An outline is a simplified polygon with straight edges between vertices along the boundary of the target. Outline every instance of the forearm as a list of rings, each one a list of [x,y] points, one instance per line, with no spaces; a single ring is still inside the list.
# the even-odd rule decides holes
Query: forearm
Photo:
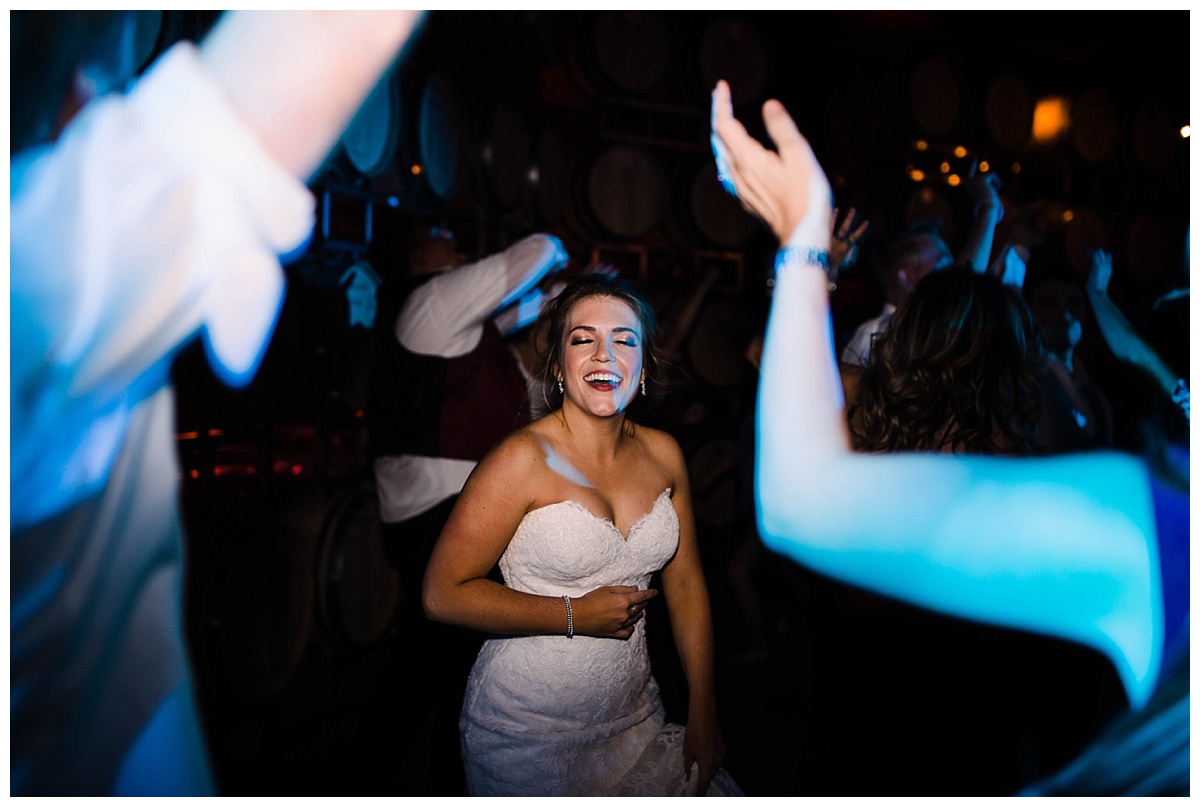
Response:
[[[715,719],[714,643],[710,602],[706,586],[702,580],[683,591],[672,591],[669,586],[664,585],[673,637],[688,688],[689,715],[695,719],[708,718]]]
[[[1117,358],[1140,367],[1152,375],[1168,396],[1174,393],[1178,378],[1147,343],[1140,337],[1136,330],[1108,295],[1093,287],[1088,287],[1088,295],[1097,323],[1106,342]]]
[[[541,596],[518,591],[486,578],[480,578],[453,584],[432,583],[427,580],[422,594],[426,616],[432,620],[489,633],[508,635],[566,635],[568,625],[566,604],[561,596]]]
[[[985,272],[988,268],[993,247],[995,230],[1003,210],[999,204],[989,203],[982,203],[977,210],[970,230],[958,256],[958,264],[968,266],[977,273]]]
[[[758,461],[759,469],[781,467],[786,457],[801,451],[815,463],[832,454],[850,451],[850,442],[844,425],[841,375],[837,364],[829,309],[826,278],[822,269],[811,258],[826,249],[829,238],[810,228],[804,236],[793,238],[784,259],[777,268],[776,284],[764,339],[758,403]],[[797,411],[802,411],[810,427],[798,430]],[[784,447],[774,435],[787,435],[797,443]]]
[[[200,46],[201,58],[243,120],[256,131],[265,148],[292,174],[305,180],[319,166],[365,98],[398,53],[424,13],[417,11],[362,12],[334,11],[228,11]]]
[[[504,261],[505,267],[506,286],[504,295],[496,308],[503,308],[525,294],[548,274],[559,269],[566,263],[567,255],[560,240],[553,236],[537,233],[528,236],[511,245],[500,254],[499,258]]]

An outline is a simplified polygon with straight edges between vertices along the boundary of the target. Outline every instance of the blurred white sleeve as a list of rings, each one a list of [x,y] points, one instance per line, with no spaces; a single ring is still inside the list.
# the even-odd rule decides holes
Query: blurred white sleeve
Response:
[[[306,186],[276,163],[232,110],[198,60],[194,46],[184,41],[167,51],[127,96],[108,96],[86,107],[53,146],[32,150],[11,161],[10,224],[11,389],[13,519],[18,520],[21,480],[57,476],[65,488],[85,489],[100,482],[119,443],[121,415],[166,381],[170,355],[194,335],[202,331],[218,374],[231,384],[247,381],[261,358],[282,302],[284,280],[277,256],[300,246],[312,232],[314,201]],[[88,433],[101,422],[110,436],[100,441]]]
[[[542,234],[533,234],[515,243],[502,252],[434,276],[411,293],[396,321],[396,337],[406,349],[419,354],[452,357],[469,353],[479,342],[485,321],[531,288],[547,274],[560,268],[566,262],[566,254],[558,238]]]

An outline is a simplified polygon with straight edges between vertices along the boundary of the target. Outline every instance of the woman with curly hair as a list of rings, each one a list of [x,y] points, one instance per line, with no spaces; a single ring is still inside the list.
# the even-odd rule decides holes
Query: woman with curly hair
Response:
[[[1031,453],[1039,415],[1039,385],[1035,371],[1040,338],[1028,308],[1014,290],[989,274],[978,274],[964,267],[928,274],[901,307],[877,341],[848,410],[852,439],[857,450],[873,452],[910,451],[1023,455]]]
[[[780,244],[758,394],[756,497],[761,535],[767,548],[830,578],[975,624],[1019,631],[1099,653],[1124,690],[1120,715],[1101,730],[1086,726],[1086,745],[1052,775],[1022,770],[1010,791],[1028,795],[1190,795],[1190,495],[1186,477],[1190,450],[1178,445],[1180,480],[1167,477],[1143,457],[1115,451],[1094,451],[1048,457],[979,456],[965,453],[894,450],[881,453],[855,451],[848,437],[833,344],[826,272],[833,207],[831,186],[809,143],[780,101],[763,103],[763,122],[774,149],[759,143],[736,118],[728,84],[720,80],[712,95],[712,145],[722,185],[770,228]],[[929,754],[937,779],[946,784],[959,775],[960,762]],[[1040,698],[1014,703],[1036,719],[1047,714],[1052,701]],[[951,424],[929,441],[950,449],[965,436]],[[1025,668],[1033,685],[1050,684],[1053,667],[1038,665]],[[856,726],[855,737],[865,740],[886,727],[877,720]],[[967,746],[962,765],[981,754],[958,734],[943,745]],[[959,779],[951,789],[957,795],[979,789],[979,784]],[[946,681],[946,668],[934,667],[929,680]],[[883,681],[892,671],[882,666],[870,671]],[[933,780],[919,790],[927,795],[940,783]],[[907,733],[897,742],[914,745]],[[925,648],[907,647],[910,657]]]

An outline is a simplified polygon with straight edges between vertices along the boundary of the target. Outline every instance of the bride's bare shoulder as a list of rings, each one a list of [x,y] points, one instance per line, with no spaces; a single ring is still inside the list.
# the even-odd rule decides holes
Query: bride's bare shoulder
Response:
[[[686,465],[681,447],[676,439],[669,433],[659,429],[639,425],[634,428],[634,435],[652,461],[674,475],[681,473],[686,473]]]
[[[539,430],[532,428],[533,424],[529,424],[514,431],[489,451],[482,461],[481,465],[509,467],[513,470],[526,469],[530,466],[544,462],[546,440]]]

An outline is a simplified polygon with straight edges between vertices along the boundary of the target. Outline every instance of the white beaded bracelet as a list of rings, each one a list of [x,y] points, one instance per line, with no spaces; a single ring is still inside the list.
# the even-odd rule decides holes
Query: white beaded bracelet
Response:
[[[567,619],[567,627],[566,636],[568,639],[573,638],[574,631],[573,626],[573,619],[572,608],[569,596],[563,594],[562,598],[565,604]]]

